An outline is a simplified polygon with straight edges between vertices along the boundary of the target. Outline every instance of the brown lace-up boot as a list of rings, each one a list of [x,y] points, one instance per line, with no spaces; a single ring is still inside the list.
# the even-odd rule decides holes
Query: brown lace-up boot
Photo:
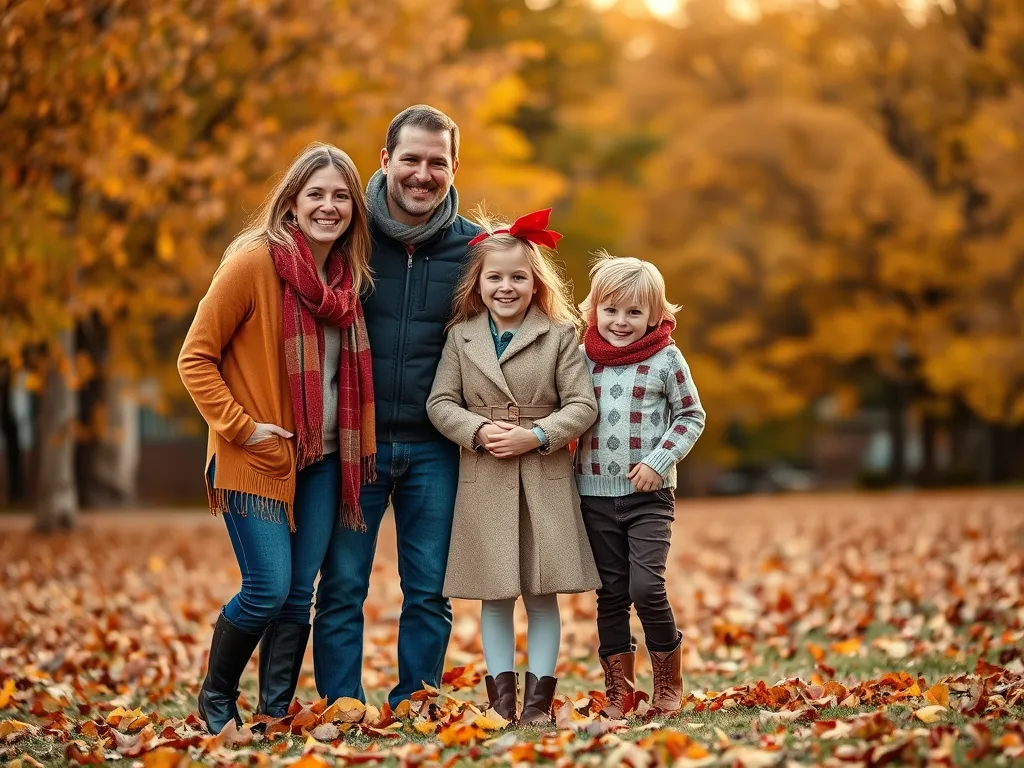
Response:
[[[606,701],[603,712],[609,719],[621,719],[634,709],[636,688],[635,677],[635,652],[629,651],[600,658],[601,665],[605,675]]]
[[[651,703],[652,708],[663,714],[669,714],[677,712],[681,708],[682,690],[681,655],[681,642],[672,652],[659,652],[648,649],[651,660],[653,673],[653,695]]]
[[[488,675],[485,679],[489,707],[494,709],[500,716],[511,723],[515,723],[517,719],[518,693],[518,674],[512,670],[501,673],[494,677]]]

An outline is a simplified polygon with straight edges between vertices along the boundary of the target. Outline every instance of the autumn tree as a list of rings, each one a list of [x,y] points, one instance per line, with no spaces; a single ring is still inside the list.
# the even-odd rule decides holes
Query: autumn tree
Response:
[[[118,408],[141,375],[156,375],[175,352],[176,335],[203,291],[226,242],[267,191],[267,179],[284,168],[301,146],[316,138],[336,143],[354,156],[366,179],[377,164],[385,128],[392,115],[412,102],[429,101],[454,115],[466,134],[460,185],[467,206],[486,192],[501,201],[546,199],[558,185],[557,175],[530,168],[528,145],[502,124],[523,94],[514,74],[518,61],[499,51],[460,56],[467,28],[454,2],[406,0],[359,4],[330,0],[208,3],[184,0],[155,4],[129,0],[8,0],[0,16],[0,132],[6,137],[0,150],[0,239],[2,243],[3,329],[0,356],[16,370],[30,369],[29,384],[39,392],[40,481],[36,493],[40,528],[71,526],[77,506],[72,450],[76,437],[118,445]],[[92,412],[79,413],[75,396],[92,382]],[[167,375],[164,390],[180,394],[180,385]]]
[[[956,3],[951,7],[932,7],[912,19],[892,0],[846,0],[834,5],[766,3],[757,18],[738,20],[712,0],[687,3],[687,23],[633,26],[629,45],[647,51],[646,55],[619,59],[615,85],[596,99],[592,120],[600,132],[648,132],[654,147],[642,160],[648,171],[642,184],[630,185],[619,198],[640,195],[642,215],[643,227],[617,227],[618,248],[643,253],[662,226],[677,239],[659,246],[663,266],[671,270],[693,246],[691,241],[713,228],[717,241],[701,271],[703,281],[728,286],[736,271],[732,252],[721,245],[749,225],[748,219],[693,220],[683,208],[692,202],[708,216],[735,204],[692,195],[673,173],[691,166],[710,176],[722,172],[720,153],[744,134],[752,144],[769,143],[778,156],[760,153],[754,162],[783,168],[788,173],[812,172],[802,153],[825,140],[794,130],[793,114],[813,105],[827,106],[867,129],[847,137],[869,143],[879,168],[900,166],[915,179],[905,205],[930,211],[926,240],[887,261],[910,281],[877,280],[860,287],[871,294],[866,306],[886,306],[897,287],[908,319],[898,344],[890,334],[872,334],[873,323],[860,325],[871,377],[855,366],[833,382],[848,403],[875,392],[886,395],[894,441],[892,476],[904,477],[901,447],[909,405],[924,426],[926,463],[934,459],[933,440],[938,423],[953,428],[964,411],[974,411],[975,419],[1013,424],[1012,395],[991,390],[1015,387],[1014,348],[1021,342],[1013,321],[1013,292],[1020,256],[1006,223],[1015,203],[1004,198],[1000,212],[992,210],[995,168],[1012,178],[1012,126],[1011,83],[1019,82],[1018,41],[1024,10],[1012,2]],[[963,338],[965,351],[998,325],[1002,330],[986,339],[985,371],[1000,371],[995,377],[965,372],[961,355],[958,376],[949,375],[957,338]],[[758,422],[773,417],[772,405],[749,402],[742,377],[723,380],[722,401]],[[831,188],[820,184],[809,193],[842,205],[849,194],[869,194],[867,189],[841,186],[858,180],[829,171]],[[814,390],[821,377],[793,370],[779,378],[789,392]],[[1005,313],[1007,320],[983,324],[965,319],[964,307],[973,307],[974,316]],[[760,214],[784,228],[796,221],[768,207]],[[814,280],[801,278],[798,292],[825,291]],[[782,143],[773,139],[782,124],[799,137]],[[772,315],[753,313],[749,322],[771,328]],[[1002,410],[978,407],[981,399],[1003,398]],[[730,124],[724,116],[743,108],[746,122]],[[709,136],[708,124],[733,132],[728,136]],[[694,141],[709,154],[703,160],[694,154]],[[684,283],[677,298],[684,301],[692,286]],[[803,229],[813,231],[815,216],[808,214]],[[963,440],[955,440],[954,453],[964,454]],[[699,224],[691,231],[679,226],[680,221]],[[877,206],[877,201],[865,197],[862,207]],[[728,295],[742,304],[743,292]],[[868,149],[849,146],[855,156]],[[978,330],[964,338],[968,325]]]

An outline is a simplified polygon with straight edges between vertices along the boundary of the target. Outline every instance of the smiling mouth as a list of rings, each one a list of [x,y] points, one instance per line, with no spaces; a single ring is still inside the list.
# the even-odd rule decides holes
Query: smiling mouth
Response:
[[[618,337],[624,338],[632,335],[632,331],[621,331],[611,330],[612,334]]]
[[[495,297],[495,301],[499,303],[506,304],[511,304],[517,301],[519,299],[518,295],[513,297]]]
[[[337,225],[341,220],[327,219],[320,219],[316,218],[312,220],[318,225],[327,227]]]

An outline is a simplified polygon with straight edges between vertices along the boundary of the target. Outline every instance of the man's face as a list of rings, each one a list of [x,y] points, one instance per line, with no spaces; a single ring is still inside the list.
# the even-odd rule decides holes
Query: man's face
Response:
[[[416,225],[427,221],[438,206],[444,201],[453,182],[459,162],[451,158],[451,137],[448,131],[435,132],[421,127],[405,125],[400,131],[394,151],[390,156],[385,147],[381,155],[381,167],[387,178],[388,205],[390,213],[395,220],[408,225]]]

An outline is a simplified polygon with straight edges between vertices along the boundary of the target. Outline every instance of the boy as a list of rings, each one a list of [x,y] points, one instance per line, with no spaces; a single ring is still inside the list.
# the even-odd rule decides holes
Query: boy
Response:
[[[664,279],[653,264],[633,258],[617,258],[601,251],[590,273],[592,289],[581,307],[589,324],[583,345],[598,402],[599,418],[591,430],[580,439],[575,468],[584,521],[603,585],[597,592],[599,653],[607,687],[606,716],[620,719],[635,706],[635,642],[629,633],[630,605],[635,605],[644,630],[654,676],[652,707],[661,714],[680,710],[682,693],[680,633],[676,627],[664,582],[674,512],[675,464],[688,453],[704,428],[705,417],[686,362],[671,338],[678,306],[667,302]]]

